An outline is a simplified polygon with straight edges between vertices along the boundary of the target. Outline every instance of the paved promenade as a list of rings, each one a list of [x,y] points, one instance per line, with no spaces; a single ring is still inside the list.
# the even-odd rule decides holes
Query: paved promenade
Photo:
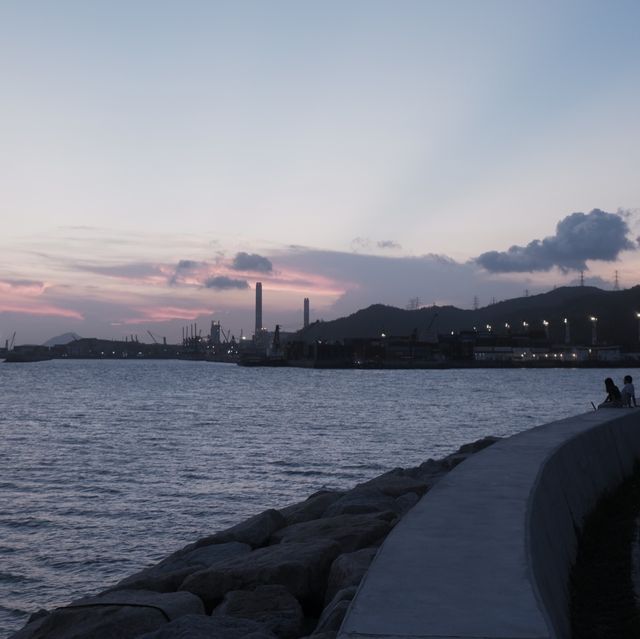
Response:
[[[640,409],[610,409],[592,412],[535,428],[500,442],[469,459],[444,478],[405,517],[386,540],[363,581],[341,629],[339,639],[375,638],[476,639],[534,639],[569,638],[568,577],[577,547],[576,530],[604,492],[615,489],[633,470],[634,460],[640,458]]]

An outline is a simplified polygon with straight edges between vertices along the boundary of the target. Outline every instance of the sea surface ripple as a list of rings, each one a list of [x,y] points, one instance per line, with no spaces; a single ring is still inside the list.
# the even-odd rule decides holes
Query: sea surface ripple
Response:
[[[550,421],[590,410],[590,400],[603,400],[603,377],[619,378],[628,371],[566,370],[327,371],[294,369],[242,368],[233,365],[178,361],[53,361],[29,364],[0,364],[0,636],[19,628],[34,610],[64,605],[77,596],[98,591],[184,545],[264,509],[299,501],[320,488],[348,487],[395,467],[416,465],[430,457],[441,457],[465,443],[487,435],[507,435]]]

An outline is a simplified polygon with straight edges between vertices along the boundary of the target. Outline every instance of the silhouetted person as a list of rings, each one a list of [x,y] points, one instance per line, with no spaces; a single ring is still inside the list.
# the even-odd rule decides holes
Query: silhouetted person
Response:
[[[605,389],[607,393],[607,397],[605,398],[604,402],[599,405],[599,408],[606,407],[622,407],[622,397],[620,391],[611,378],[606,378],[604,381],[605,385]]]
[[[631,407],[632,405],[637,408],[637,404],[635,395],[635,391],[632,378],[630,375],[626,375],[623,380],[624,384],[623,388],[621,392],[622,398],[622,404],[625,406]]]

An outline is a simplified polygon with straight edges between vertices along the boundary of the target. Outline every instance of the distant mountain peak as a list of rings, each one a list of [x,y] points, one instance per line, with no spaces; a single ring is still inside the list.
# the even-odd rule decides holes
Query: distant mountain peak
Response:
[[[71,332],[69,332],[53,337],[46,341],[43,345],[44,346],[50,347],[58,345],[62,345],[81,339],[81,337],[75,333]]]

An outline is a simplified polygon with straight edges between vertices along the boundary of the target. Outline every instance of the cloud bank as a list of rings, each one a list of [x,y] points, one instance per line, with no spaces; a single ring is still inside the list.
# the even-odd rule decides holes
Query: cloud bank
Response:
[[[225,276],[216,276],[208,278],[204,282],[204,286],[205,288],[221,290],[231,290],[236,289],[241,290],[250,288],[246,280],[232,278]]]
[[[258,254],[251,254],[244,252],[238,252],[232,261],[231,268],[237,271],[268,273],[272,272],[273,268],[271,261],[269,259]]]
[[[525,246],[512,246],[506,251],[490,251],[482,254],[474,261],[491,273],[503,273],[548,271],[557,266],[563,271],[587,269],[586,260],[615,261],[623,250],[635,249],[635,245],[627,238],[630,231],[627,222],[621,214],[609,213],[596,208],[588,214],[577,212],[567,216],[557,224],[555,235],[531,242]]]

